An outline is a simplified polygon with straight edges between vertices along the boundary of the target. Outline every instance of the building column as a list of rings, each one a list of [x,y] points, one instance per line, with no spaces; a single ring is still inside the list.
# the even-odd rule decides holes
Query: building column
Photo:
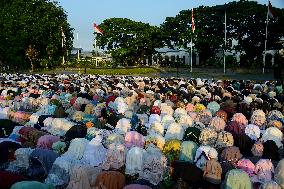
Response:
[[[239,66],[240,62],[240,58],[241,54],[242,53],[238,52],[236,54],[236,60]]]
[[[156,61],[154,61],[154,56],[156,55],[153,55],[151,56],[152,60],[152,65],[156,65]]]
[[[200,62],[199,57],[199,53],[196,53],[196,64],[198,67],[199,64],[199,60]]]
[[[185,53],[185,65],[190,65],[190,58],[191,54],[189,53]]]

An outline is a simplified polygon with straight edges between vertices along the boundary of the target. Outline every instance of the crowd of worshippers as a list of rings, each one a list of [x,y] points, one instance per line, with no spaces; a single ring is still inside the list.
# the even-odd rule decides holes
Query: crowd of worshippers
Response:
[[[186,189],[190,188],[205,189],[215,188],[232,189],[284,189],[284,169],[283,130],[284,119],[283,112],[283,85],[276,81],[215,80],[211,79],[156,78],[127,76],[102,76],[73,74],[69,75],[11,74],[0,74],[0,189],[7,189],[155,189]]]

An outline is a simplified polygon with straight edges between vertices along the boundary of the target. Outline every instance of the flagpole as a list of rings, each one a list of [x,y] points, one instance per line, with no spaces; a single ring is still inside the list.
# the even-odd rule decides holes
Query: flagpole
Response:
[[[226,3],[225,6],[225,24],[224,22],[225,26],[224,33],[225,33],[224,42],[224,57],[223,58],[224,64],[223,67],[224,65],[223,71],[225,75],[226,72],[226,47],[227,33],[227,28],[226,30],[227,26],[227,22],[226,24],[227,20],[226,9]]]
[[[192,72],[192,68],[193,64],[192,65],[193,58],[193,54],[192,56],[193,51],[193,47],[192,36],[191,39],[191,67],[190,72]]]
[[[96,58],[95,62],[96,60],[96,68],[98,65],[98,58],[97,60],[98,56],[98,52],[97,43],[96,36],[97,38],[97,33],[102,34],[103,34],[103,31],[94,23],[95,37],[95,49],[96,53],[95,51]]]
[[[263,75],[265,71],[266,59],[267,44],[268,29],[268,23],[269,9],[269,0],[268,2],[268,6],[266,7],[268,7],[267,11],[266,26],[266,31],[265,42],[265,46],[263,60]]]
[[[193,40],[192,39],[195,29],[194,14],[194,10],[192,7],[192,28],[191,43],[191,60],[190,64],[191,64],[190,72],[192,73],[193,67],[192,69],[193,65]]]
[[[96,66],[97,68],[97,50],[96,37],[97,34],[95,34],[95,56],[96,54],[95,60]]]
[[[78,47],[79,45],[77,52],[77,59],[79,63],[80,60],[80,51],[79,38],[79,34],[77,31],[77,37]]]
[[[62,61],[64,67],[65,64],[65,59],[63,54],[63,58]]]
[[[63,29],[61,26],[62,38],[62,49],[63,53],[62,62],[63,67],[65,64],[64,50],[64,39],[65,35],[63,31]],[[65,70],[65,67],[64,68]]]

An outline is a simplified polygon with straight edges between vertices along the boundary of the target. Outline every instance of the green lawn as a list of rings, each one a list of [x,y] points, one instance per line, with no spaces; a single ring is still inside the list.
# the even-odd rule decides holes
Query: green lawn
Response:
[[[160,73],[160,70],[158,69],[153,68],[149,67],[144,67],[146,68],[111,68],[93,69],[89,69],[87,70],[87,74],[108,75],[144,75],[156,73]],[[81,69],[81,73],[84,73],[84,69]]]
[[[273,80],[273,73],[270,71],[264,74],[258,72],[252,73],[238,73],[234,71],[228,71],[224,76],[223,70],[209,69],[203,68],[205,69],[194,69],[191,74],[189,68],[179,68],[178,76],[186,78],[195,78],[200,77],[198,78],[227,79],[234,79],[241,80],[239,79],[245,80],[249,79],[250,80]],[[176,77],[177,75],[176,69],[172,68],[168,69],[162,68],[161,69],[153,67],[135,67],[131,68],[97,68],[95,69],[87,68],[87,74],[102,75],[127,75],[157,77]],[[85,74],[85,68],[66,68],[65,70],[62,68],[57,68],[57,69],[45,71],[35,72],[44,74],[42,73],[48,74],[55,73],[60,74],[58,73],[71,74],[78,73]]]

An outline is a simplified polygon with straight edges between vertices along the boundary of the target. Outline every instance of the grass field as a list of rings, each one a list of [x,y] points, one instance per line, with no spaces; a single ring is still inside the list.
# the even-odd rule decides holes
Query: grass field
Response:
[[[194,68],[192,74],[188,68],[179,68],[177,73],[177,70],[173,68],[166,68],[144,67],[134,67],[132,68],[99,68],[93,69],[87,68],[86,72],[87,74],[102,75],[129,75],[138,76],[161,77],[176,77],[191,78],[195,78],[200,77],[198,78],[219,79],[234,79],[241,80],[239,79],[248,80],[261,80],[259,81],[268,80],[273,80],[273,74],[272,70],[267,70],[265,74],[261,74],[261,70],[243,70],[242,72],[233,70],[229,70],[224,74],[222,69],[200,68]],[[53,73],[60,74],[60,73],[69,74],[79,73],[84,74],[85,70],[84,68],[78,69],[80,68],[66,68],[65,70],[62,68],[57,68],[57,69],[45,71],[37,72],[35,73],[42,73],[49,74]]]
[[[110,68],[98,69],[93,69],[87,70],[87,74],[107,75],[146,75],[151,74],[160,73],[160,70],[155,68],[150,67],[146,67],[144,68],[113,68],[115,69]],[[84,72],[84,68],[81,72],[82,73]]]

